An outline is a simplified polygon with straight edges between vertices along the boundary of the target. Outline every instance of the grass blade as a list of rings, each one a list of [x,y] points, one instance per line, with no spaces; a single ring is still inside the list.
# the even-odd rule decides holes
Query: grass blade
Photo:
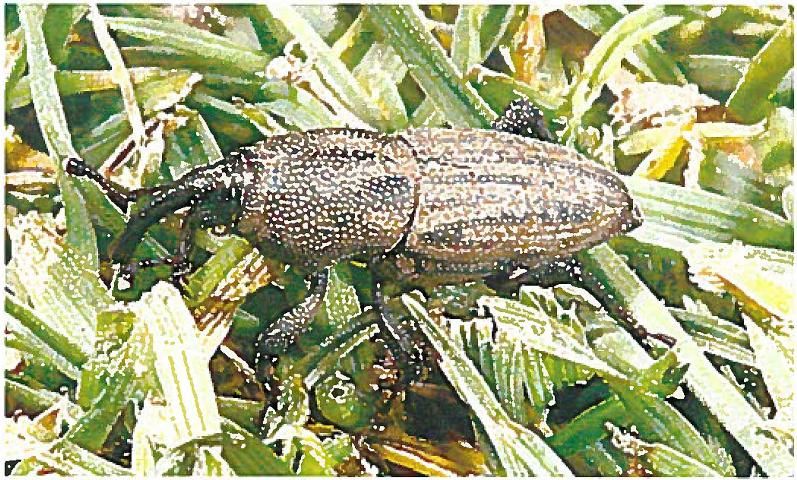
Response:
[[[106,17],[106,21],[109,27],[119,32],[148,41],[155,45],[166,46],[192,54],[214,62],[221,63],[237,72],[245,72],[252,73],[264,70],[270,58],[260,52],[251,50],[223,37],[211,33],[185,24],[181,22],[149,18],[117,17]]]
[[[792,21],[786,21],[777,32],[752,60],[745,73],[726,103],[728,109],[745,123],[754,123],[764,118],[774,106],[769,100],[769,96],[775,91],[782,79],[792,67],[792,62],[783,60],[794,58],[794,26]]]
[[[724,243],[729,243],[736,239],[748,244],[789,250],[793,250],[793,225],[781,217],[761,208],[726,197],[700,190],[690,189],[670,184],[633,177],[623,177],[624,182],[640,205],[647,223],[632,235],[640,240],[660,245],[666,248],[678,247],[653,233],[655,229],[668,230],[681,242],[709,240]]]
[[[124,63],[120,50],[110,35],[105,21],[96,5],[90,5],[88,16],[94,28],[94,32],[99,44],[105,55],[108,62],[111,66],[111,76],[118,85],[121,92],[124,106],[128,121],[133,130],[133,140],[135,147],[138,147],[145,134],[142,114],[138,107],[131,77]]]
[[[174,448],[191,440],[221,433],[221,425],[206,357],[203,353],[194,319],[177,290],[169,284],[160,283],[143,295],[140,301],[130,305],[140,320],[146,322],[153,345],[155,368],[172,420],[170,425],[163,427],[167,434],[167,447]]]
[[[57,166],[57,178],[66,211],[67,225],[67,241],[80,255],[85,257],[88,264],[97,267],[99,262],[94,230],[86,206],[84,198],[74,184],[74,180],[64,175],[61,160],[76,155],[55,80],[55,66],[51,63],[42,30],[46,7],[42,5],[18,5],[20,20],[25,32],[28,67],[31,74],[30,84],[31,94],[40,128],[49,152],[54,159]]]
[[[408,67],[411,74],[435,105],[453,126],[482,128],[486,126],[495,116],[486,103],[476,93],[471,86],[462,79],[462,75],[451,62],[440,45],[426,29],[422,19],[422,14],[417,7],[405,5],[369,5],[368,10],[370,20],[377,26],[387,43],[393,47]]]
[[[767,474],[773,476],[788,475],[792,468],[793,458],[784,444],[765,434],[766,426],[763,418],[715,368],[706,358],[703,352],[666,309],[610,247],[602,245],[580,255],[585,267],[618,303],[633,314],[637,321],[650,332],[665,332],[677,342],[674,351],[680,362],[689,366],[686,376],[687,383],[695,394],[718,419],[723,425],[761,466]]]
[[[269,9],[273,16],[278,20],[292,33],[302,46],[305,53],[313,59],[322,77],[330,86],[334,92],[346,106],[361,119],[374,126],[384,123],[385,119],[368,101],[370,97],[359,82],[343,63],[333,54],[331,49],[319,35],[314,31],[312,26],[292,6],[286,5],[271,4]]]

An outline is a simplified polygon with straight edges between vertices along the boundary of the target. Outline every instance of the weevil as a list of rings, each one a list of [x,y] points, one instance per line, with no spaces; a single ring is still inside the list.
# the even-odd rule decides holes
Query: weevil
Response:
[[[75,158],[67,161],[66,170],[73,175],[89,177],[99,184],[124,212],[135,202],[124,232],[110,245],[109,258],[122,266],[121,278],[129,280],[136,269],[163,261],[174,266],[177,274],[184,272],[193,229],[224,226],[247,239],[269,258],[277,258],[307,274],[311,287],[307,299],[283,315],[261,336],[259,350],[270,355],[279,354],[306,328],[324,297],[328,267],[339,259],[365,258],[371,265],[403,259],[404,270],[443,277],[481,277],[522,267],[529,268],[568,256],[636,228],[643,219],[619,176],[584,157],[575,150],[554,143],[538,111],[529,101],[517,100],[493,124],[493,129],[415,129],[392,134],[357,129],[337,128],[282,134],[235,151],[220,161],[194,169],[173,183],[127,193]],[[130,262],[135,248],[149,228],[169,214],[188,206],[180,244],[174,257]],[[382,314],[382,319],[395,345],[404,350],[412,350],[399,323]],[[375,293],[377,304],[382,302],[377,278]]]

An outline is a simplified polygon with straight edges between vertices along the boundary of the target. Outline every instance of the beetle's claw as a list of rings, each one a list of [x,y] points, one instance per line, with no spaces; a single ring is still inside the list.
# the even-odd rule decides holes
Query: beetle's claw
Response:
[[[185,287],[186,281],[186,276],[192,272],[192,264],[182,255],[177,255],[166,260],[162,263],[172,266],[172,271],[170,277],[171,282],[182,292]]]

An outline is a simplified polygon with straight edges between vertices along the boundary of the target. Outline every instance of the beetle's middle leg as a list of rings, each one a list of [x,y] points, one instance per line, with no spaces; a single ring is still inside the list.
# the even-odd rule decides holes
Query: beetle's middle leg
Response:
[[[421,378],[426,370],[426,362],[429,356],[427,341],[415,322],[411,318],[392,306],[393,302],[387,301],[384,296],[384,286],[377,273],[381,271],[378,264],[384,260],[378,257],[370,262],[370,269],[373,274],[373,303],[377,313],[380,329],[387,334],[383,336],[391,353],[398,363],[400,372],[399,381],[393,388],[397,391],[403,390],[413,381]]]

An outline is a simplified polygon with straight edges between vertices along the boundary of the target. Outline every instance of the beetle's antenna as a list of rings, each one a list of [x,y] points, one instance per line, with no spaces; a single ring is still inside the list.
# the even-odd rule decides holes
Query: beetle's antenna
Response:
[[[126,191],[120,186],[109,181],[97,171],[89,166],[82,160],[74,157],[70,157],[65,161],[64,169],[67,174],[78,177],[85,177],[95,182],[103,191],[108,197],[122,212],[126,212],[129,203],[135,200],[136,195]]]

